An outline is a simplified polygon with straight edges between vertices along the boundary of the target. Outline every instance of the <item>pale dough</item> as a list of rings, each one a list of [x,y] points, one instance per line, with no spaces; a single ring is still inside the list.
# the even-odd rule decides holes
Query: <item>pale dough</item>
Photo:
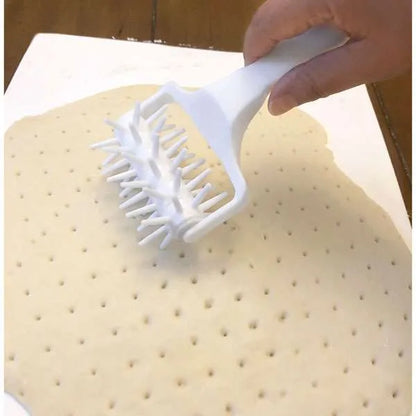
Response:
[[[274,119],[263,109],[250,126],[242,146],[242,168],[250,189],[251,201],[244,211],[194,245],[175,243],[165,251],[137,246],[136,220],[127,219],[119,208],[118,185],[106,183],[99,170],[105,154],[88,149],[90,144],[111,136],[111,129],[102,122],[106,118],[116,118],[154,91],[155,87],[136,86],[110,91],[16,123],[5,135],[5,250],[5,356],[6,388],[35,415],[89,416],[108,415],[146,415],[215,416],[219,415],[348,416],[407,416],[411,410],[411,255],[386,214],[337,169],[326,146],[325,132],[313,119],[298,110]],[[207,155],[207,146],[198,142],[192,147],[202,156]],[[220,191],[222,174],[213,174],[212,181]],[[173,117],[178,126],[186,122],[179,116]]]

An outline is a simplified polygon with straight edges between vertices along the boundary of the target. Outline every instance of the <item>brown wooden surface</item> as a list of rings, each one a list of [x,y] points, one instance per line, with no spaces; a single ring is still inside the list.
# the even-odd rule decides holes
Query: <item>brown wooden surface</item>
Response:
[[[368,85],[368,90],[390,155],[410,220],[411,219],[412,205],[412,118],[411,114],[412,104],[411,89],[412,81],[411,72],[391,80]]]
[[[263,0],[5,0],[5,85],[6,88],[24,53],[35,34],[48,32],[123,39],[128,37],[140,40],[150,40],[159,39],[169,44],[234,51],[241,51],[245,29],[252,15]],[[411,210],[411,74],[392,80],[369,85],[368,89],[388,148],[409,215]]]
[[[155,35],[155,39],[161,39],[165,42],[172,45],[183,44],[201,48],[210,48],[229,51],[241,51],[245,30],[249,23],[254,12],[264,1],[261,0],[160,0],[157,3],[157,17]]]
[[[36,33],[60,33],[109,38],[114,37],[122,39],[130,37],[146,40],[151,39],[152,19],[152,0],[137,0],[133,1],[119,0],[5,0],[5,85],[8,85],[22,57]]]

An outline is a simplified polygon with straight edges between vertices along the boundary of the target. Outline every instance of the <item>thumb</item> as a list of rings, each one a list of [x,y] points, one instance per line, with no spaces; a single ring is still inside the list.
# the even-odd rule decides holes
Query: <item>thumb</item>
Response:
[[[370,59],[372,55],[368,41],[361,40],[345,44],[345,45],[316,57],[307,62],[296,67],[283,76],[273,87],[269,99],[269,110],[271,114],[276,115],[282,114],[294,107],[307,102],[315,100],[369,81],[374,76],[377,69],[375,59]]]

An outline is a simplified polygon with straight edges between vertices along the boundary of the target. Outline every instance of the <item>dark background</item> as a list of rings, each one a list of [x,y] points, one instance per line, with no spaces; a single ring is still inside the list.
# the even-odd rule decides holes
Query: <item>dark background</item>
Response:
[[[213,47],[218,50],[241,51],[244,33],[252,15],[263,0],[5,0],[5,87],[6,89],[24,53],[36,33],[61,33],[88,36],[123,39],[132,38],[139,40],[160,40],[172,45],[187,45],[203,48]],[[411,210],[411,72],[398,78],[375,84],[367,85],[368,90],[382,130],[409,215]]]

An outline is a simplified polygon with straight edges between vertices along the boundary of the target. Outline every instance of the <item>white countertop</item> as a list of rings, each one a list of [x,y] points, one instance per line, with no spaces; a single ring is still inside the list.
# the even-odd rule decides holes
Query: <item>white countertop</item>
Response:
[[[53,108],[105,90],[133,84],[162,84],[172,79],[182,86],[199,87],[223,76],[243,65],[242,54],[168,46],[156,44],[52,34],[40,34],[35,37],[20,64],[5,94],[5,129],[24,116],[41,114]],[[389,214],[407,245],[411,247],[411,228],[390,159],[375,115],[365,87],[360,86],[327,98],[303,105],[301,109],[312,116],[325,128],[328,139],[328,147],[332,150],[336,164],[378,204]],[[23,411],[15,408],[15,403],[6,397],[5,415],[10,416],[26,415]]]

